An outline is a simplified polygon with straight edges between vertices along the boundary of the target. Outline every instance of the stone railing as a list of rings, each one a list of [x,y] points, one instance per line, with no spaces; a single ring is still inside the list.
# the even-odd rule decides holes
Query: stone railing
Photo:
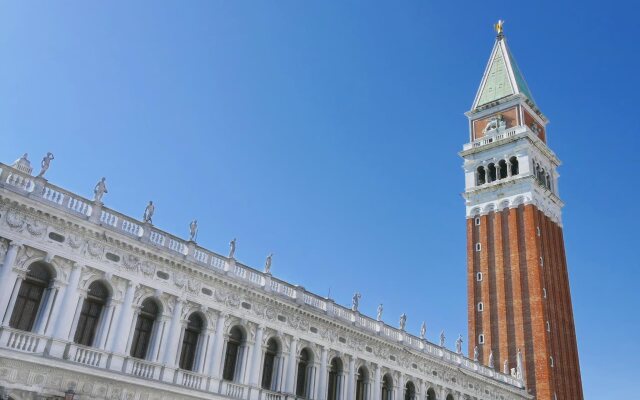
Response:
[[[463,145],[463,150],[467,150],[480,147],[506,139],[510,138],[519,134],[527,132],[534,136],[536,135],[527,127],[525,126],[516,126],[485,137],[484,137]]]
[[[13,350],[30,353],[42,354],[45,350],[48,341],[46,337],[30,332],[21,331],[4,327],[6,328],[0,328],[0,346]]]
[[[182,239],[137,220],[58,187],[41,178],[35,178],[12,167],[0,163],[0,188],[16,192],[68,213],[100,225],[104,228],[127,236],[153,247],[165,250],[170,254],[180,257],[199,266],[277,294],[291,301],[345,322],[372,335],[378,335],[390,341],[477,372],[482,375],[506,382],[518,387],[523,387],[522,382],[507,375],[495,372],[457,354],[404,331],[375,320],[349,308],[337,304],[331,300],[307,291],[302,287],[293,285],[199,246],[194,242]],[[138,360],[130,359],[126,373],[151,379],[159,374],[160,367]],[[27,333],[16,333],[17,336],[11,338],[14,348],[24,351],[42,352],[39,338]],[[89,354],[77,348],[71,357],[77,362],[86,363],[105,361],[96,354]],[[504,138],[525,132],[533,134],[527,127],[518,127],[509,129],[502,133]]]
[[[94,348],[87,347],[74,344],[69,344],[65,353],[65,359],[78,363],[94,367],[104,368],[106,365],[107,357],[107,353]]]

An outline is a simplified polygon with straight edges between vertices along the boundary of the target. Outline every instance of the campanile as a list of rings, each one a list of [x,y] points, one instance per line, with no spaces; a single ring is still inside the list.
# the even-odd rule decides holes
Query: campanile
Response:
[[[477,345],[480,361],[501,371],[505,369],[521,377],[538,400],[583,400],[576,338],[564,245],[561,212],[563,204],[559,194],[557,169],[561,162],[547,144],[547,120],[538,107],[508,47],[499,21],[496,25],[497,37],[471,109],[466,115],[469,119],[470,139],[460,154],[464,158],[467,241],[469,354],[473,354]]]

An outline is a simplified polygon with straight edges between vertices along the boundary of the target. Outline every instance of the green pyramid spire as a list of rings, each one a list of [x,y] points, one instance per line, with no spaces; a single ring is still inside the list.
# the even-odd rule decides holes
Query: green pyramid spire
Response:
[[[527,84],[519,68],[506,43],[506,40],[500,32],[495,43],[488,63],[472,108],[474,109],[495,101],[517,94],[522,94],[528,98],[531,102],[535,103]]]

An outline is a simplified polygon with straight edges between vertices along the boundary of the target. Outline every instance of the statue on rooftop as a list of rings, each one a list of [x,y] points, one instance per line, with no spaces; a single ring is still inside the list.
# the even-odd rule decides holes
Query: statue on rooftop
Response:
[[[474,348],[474,358],[473,358],[475,362],[477,362],[479,358],[479,349],[477,345]]]
[[[382,319],[383,308],[383,304],[381,302],[377,308],[377,321],[381,321]]]
[[[265,273],[270,274],[271,265],[272,263],[272,259],[273,253],[270,253],[267,257],[265,263],[265,267],[264,271]]]
[[[352,298],[352,311],[357,312],[358,312],[359,302],[361,295],[359,292],[355,292]]]
[[[155,207],[152,201],[149,201],[149,202],[144,211],[143,218],[143,222],[146,223],[152,224],[152,219],[155,209]]]
[[[421,324],[420,334],[420,338],[424,340],[426,336],[426,331],[427,327],[426,326],[426,322],[423,321],[422,326]]]
[[[102,203],[102,199],[105,193],[108,193],[106,186],[106,178],[102,177],[100,181],[95,185],[94,190],[94,202],[98,203]]]
[[[489,356],[488,365],[488,367],[492,369],[494,369],[494,357],[492,349]]]
[[[461,354],[462,352],[462,347],[463,339],[461,333],[456,341],[456,353]]]
[[[189,227],[190,231],[190,241],[195,241],[197,237],[198,229],[198,224],[196,219],[195,219],[190,223]]]
[[[399,324],[399,329],[403,331],[405,330],[406,326],[407,315],[404,313],[402,313],[400,317]]]
[[[41,166],[41,170],[37,177],[43,177],[45,173],[48,169],[50,165],[50,162],[54,159],[54,155],[50,152],[48,152],[46,156],[42,159]]]
[[[230,242],[230,250],[228,258],[231,259],[233,259],[235,254],[236,248],[236,238],[233,238]]]
[[[440,336],[440,347],[445,347],[445,339],[446,339],[445,335],[444,330],[442,330]]]

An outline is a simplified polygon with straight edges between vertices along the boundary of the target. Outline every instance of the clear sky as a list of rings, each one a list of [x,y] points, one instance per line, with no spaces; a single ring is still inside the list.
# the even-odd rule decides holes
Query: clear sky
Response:
[[[0,160],[9,163],[27,151],[36,166],[48,150],[56,155],[47,176],[54,183],[89,197],[98,178],[107,176],[106,205],[139,218],[150,198],[156,203],[155,225],[186,238],[190,219],[200,221],[199,244],[225,254],[231,238],[238,237],[237,259],[260,269],[268,252],[274,251],[273,272],[277,276],[348,305],[354,290],[362,292],[361,309],[372,316],[379,301],[385,304],[385,320],[396,325],[401,312],[408,313],[408,329],[415,333],[426,319],[430,341],[445,329],[449,346],[461,332],[466,339],[466,292],[464,184],[459,152],[469,136],[464,114],[470,107],[494,41],[493,22],[504,18],[507,39],[538,105],[551,121],[548,131],[549,144],[562,160],[560,190],[566,205],[563,218],[584,389],[587,399],[634,398],[637,391],[640,327],[638,288],[640,273],[637,200],[640,196],[638,119],[640,11],[632,2],[486,1],[295,1],[217,1],[1,2],[0,7]]]

